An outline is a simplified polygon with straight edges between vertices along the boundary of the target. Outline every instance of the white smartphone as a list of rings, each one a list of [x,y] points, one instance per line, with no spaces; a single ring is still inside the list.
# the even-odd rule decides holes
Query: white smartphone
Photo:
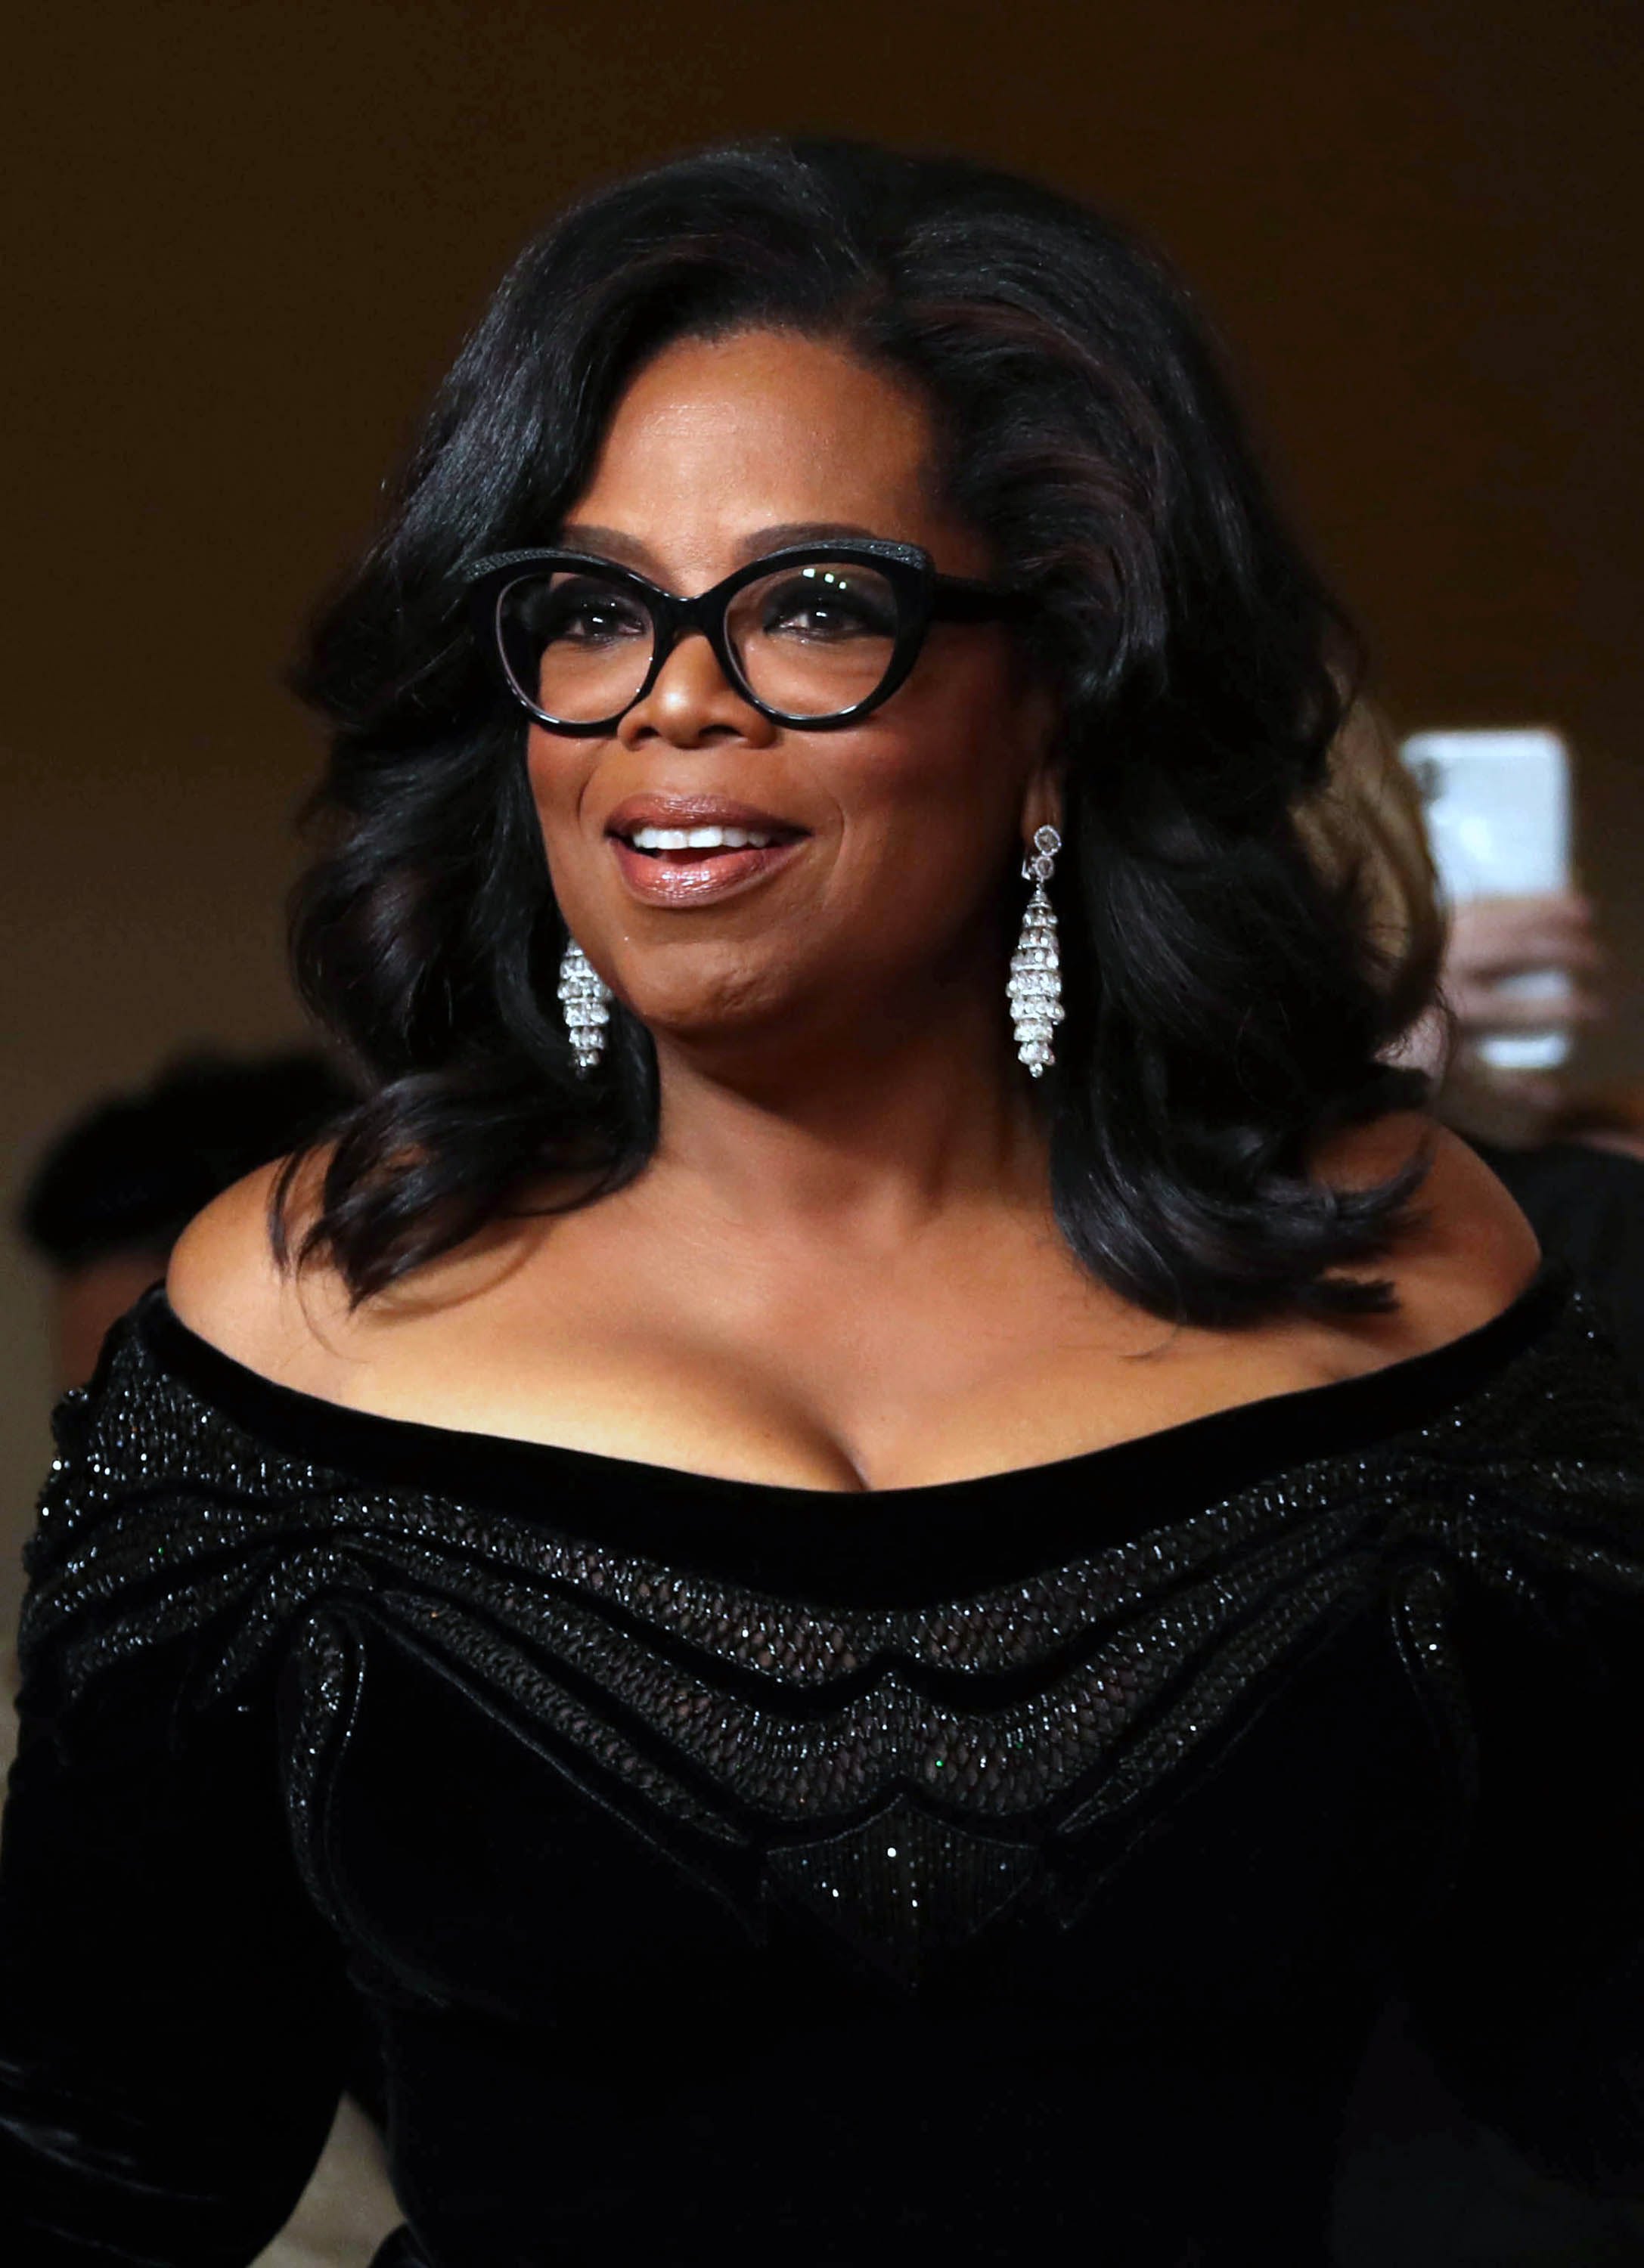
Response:
[[[1536,728],[1427,731],[1406,739],[1400,752],[1419,786],[1442,893],[1452,902],[1476,896],[1530,895],[1567,889],[1571,880],[1571,766],[1568,745],[1555,729]],[[1556,1069],[1571,1049],[1568,1033],[1552,1028],[1489,1035],[1477,1043],[1483,1060],[1504,1071]],[[1557,996],[1567,983],[1559,970],[1530,971],[1504,981],[1502,989],[1529,998]]]

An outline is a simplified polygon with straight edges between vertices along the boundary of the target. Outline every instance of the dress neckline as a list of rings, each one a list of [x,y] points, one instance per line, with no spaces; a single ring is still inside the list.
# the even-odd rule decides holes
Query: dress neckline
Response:
[[[1233,1404],[1146,1433],[1040,1463],[946,1481],[857,1492],[732,1478],[578,1447],[446,1427],[357,1410],[275,1381],[217,1347],[181,1321],[158,1285],[139,1301],[131,1325],[156,1363],[263,1448],[324,1469],[350,1486],[408,1491],[524,1516],[597,1540],[764,1581],[803,1580],[813,1591],[846,1556],[851,1598],[862,1599],[864,1582],[888,1602],[928,1583],[933,1550],[955,1576],[967,1567],[981,1580],[1044,1567],[1063,1546],[1131,1541],[1204,1509],[1238,1490],[1314,1461],[1363,1451],[1443,1416],[1480,1389],[1546,1331],[1568,1304],[1573,1283],[1563,1263],[1544,1257],[1530,1283],[1496,1315],[1456,1339],[1361,1374]]]

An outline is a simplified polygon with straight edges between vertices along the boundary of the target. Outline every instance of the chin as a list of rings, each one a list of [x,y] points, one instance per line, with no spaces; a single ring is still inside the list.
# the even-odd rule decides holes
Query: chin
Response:
[[[792,988],[775,980],[772,973],[751,966],[746,955],[738,955],[733,967],[712,967],[716,956],[708,951],[668,956],[686,966],[635,972],[623,969],[620,995],[627,1010],[655,1035],[693,1043],[733,1041],[779,1028],[792,1007]]]

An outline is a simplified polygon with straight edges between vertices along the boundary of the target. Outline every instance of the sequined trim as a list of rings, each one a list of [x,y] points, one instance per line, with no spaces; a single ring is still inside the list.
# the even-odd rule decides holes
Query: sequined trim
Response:
[[[1458,1771],[1466,1764],[1466,1703],[1445,1624],[1455,1582],[1471,1576],[1531,1605],[1567,1580],[1637,1594],[1644,1586],[1638,1541],[1644,1490],[1633,1423],[1576,1300],[1563,1319],[1464,1403],[1367,1454],[1322,1459],[1242,1491],[1176,1523],[1009,1585],[908,1609],[822,1609],[605,1548],[553,1525],[413,1491],[388,1492],[269,1450],[157,1365],[135,1334],[111,1358],[96,1398],[70,1400],[33,1543],[22,1646],[73,1694],[109,1667],[184,1637],[195,1640],[190,1690],[203,1706],[223,1703],[276,1655],[296,1657],[300,1700],[287,1763],[292,1823],[317,1900],[329,1903],[321,1818],[326,1779],[347,1739],[349,1690],[338,1627],[437,1656],[459,1686],[503,1712],[582,1786],[605,1784],[716,1867],[712,1852],[763,1852],[767,1894],[822,1919],[907,1977],[1043,1881],[1042,1850],[1150,1803],[1223,1734],[1333,1617],[1378,1611]]]
[[[774,1845],[768,1857],[771,1888],[831,1929],[843,1931],[906,1984],[916,1982],[933,1961],[988,1925],[1037,1878],[1039,1861],[1031,1845],[988,1839],[917,1809],[903,1799],[854,1828],[800,1845]]]

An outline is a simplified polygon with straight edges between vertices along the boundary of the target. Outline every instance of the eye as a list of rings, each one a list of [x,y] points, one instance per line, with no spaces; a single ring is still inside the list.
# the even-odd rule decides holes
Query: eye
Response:
[[[757,626],[764,635],[829,643],[865,637],[877,638],[894,637],[896,625],[895,601],[881,579],[872,573],[818,567],[798,570],[765,587],[761,595]]]
[[[650,637],[650,621],[645,610],[630,593],[592,578],[559,580],[546,595],[539,621],[539,634],[544,641],[593,646]]]

